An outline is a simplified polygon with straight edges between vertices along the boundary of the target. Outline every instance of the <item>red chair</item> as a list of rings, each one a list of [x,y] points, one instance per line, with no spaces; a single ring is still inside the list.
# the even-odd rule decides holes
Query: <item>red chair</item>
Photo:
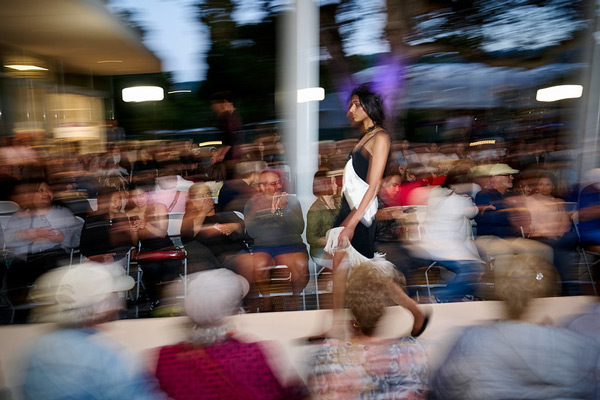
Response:
[[[183,247],[174,247],[169,249],[141,252],[138,253],[133,256],[131,261],[136,263],[153,262],[159,262],[173,260],[182,260],[184,269],[183,275],[182,277],[184,285],[184,291],[183,298],[185,298],[187,294],[187,253]],[[143,271],[138,267],[138,271],[136,285],[136,298],[139,298],[139,288],[141,283],[141,279]]]

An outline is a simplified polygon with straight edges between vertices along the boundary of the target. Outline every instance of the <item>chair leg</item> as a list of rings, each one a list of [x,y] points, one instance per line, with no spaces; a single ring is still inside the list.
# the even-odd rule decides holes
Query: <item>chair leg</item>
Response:
[[[433,261],[428,267],[425,272],[426,284],[427,286],[428,296],[431,297],[431,290],[428,274],[432,267],[433,267],[438,263],[435,261]]]
[[[184,299],[186,298],[187,294],[187,258],[185,258],[184,261],[184,274],[183,278],[184,294]]]
[[[317,269],[317,265],[314,261],[310,260],[309,262],[312,263],[313,267],[314,275],[315,295],[316,299],[316,309],[318,310],[320,309],[319,296],[319,291],[318,282],[319,272]]]
[[[592,274],[591,267],[587,259],[586,253],[585,249],[582,249],[582,253],[584,261],[590,281],[595,296],[597,296],[596,282],[595,282]]]
[[[15,308],[14,306],[6,294],[2,291],[0,291],[0,297],[2,297],[6,303],[8,308],[10,309],[10,315],[9,324],[13,324],[14,322],[15,312]]]

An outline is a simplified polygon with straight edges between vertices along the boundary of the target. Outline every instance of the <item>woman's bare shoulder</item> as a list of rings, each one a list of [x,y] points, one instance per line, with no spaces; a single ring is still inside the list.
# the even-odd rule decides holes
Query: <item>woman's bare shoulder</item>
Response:
[[[148,210],[150,214],[158,215],[161,214],[167,214],[168,211],[167,206],[161,203],[155,203],[151,205],[149,205]]]
[[[364,147],[369,153],[373,154],[373,149],[380,149],[385,148],[389,149],[391,145],[391,138],[389,134],[385,130],[381,129],[374,135],[373,139],[366,143]]]

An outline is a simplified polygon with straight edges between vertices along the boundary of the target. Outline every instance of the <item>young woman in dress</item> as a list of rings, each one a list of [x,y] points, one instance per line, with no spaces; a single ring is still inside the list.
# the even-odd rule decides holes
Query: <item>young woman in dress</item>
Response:
[[[377,194],[380,188],[391,145],[390,137],[383,127],[385,116],[383,102],[380,96],[372,91],[368,85],[361,85],[352,91],[347,115],[352,125],[360,129],[360,139],[352,151],[344,171],[341,208],[333,227],[342,227],[333,259],[333,302],[334,310],[341,310],[344,304],[345,288],[348,267],[344,262],[346,255],[345,248],[350,245],[366,258],[373,258],[375,249],[375,233],[376,229],[375,216],[377,209]],[[399,286],[394,293],[393,301],[411,310],[415,316],[415,325],[413,333],[421,332],[425,318],[414,303]],[[333,325],[333,334],[341,327]],[[334,322],[339,319],[334,316]]]

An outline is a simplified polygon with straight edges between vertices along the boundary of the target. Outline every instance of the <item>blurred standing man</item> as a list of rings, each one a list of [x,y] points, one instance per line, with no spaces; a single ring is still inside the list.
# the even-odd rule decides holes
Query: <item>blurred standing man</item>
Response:
[[[217,128],[219,129],[221,137],[222,145],[211,159],[211,165],[224,162],[230,178],[234,162],[241,160],[240,146],[244,141],[242,121],[233,104],[233,98],[231,93],[227,92],[221,92],[213,94],[211,102],[211,109],[217,114],[218,118]]]

